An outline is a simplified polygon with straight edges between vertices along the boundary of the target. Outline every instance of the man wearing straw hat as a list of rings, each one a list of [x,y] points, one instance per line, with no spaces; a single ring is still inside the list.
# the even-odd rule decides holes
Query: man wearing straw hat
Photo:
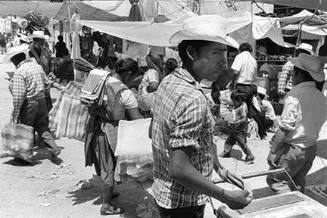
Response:
[[[164,78],[158,88],[152,110],[153,116],[151,132],[154,163],[153,174],[154,180],[153,189],[154,197],[158,206],[161,217],[190,217],[194,218],[203,217],[205,205],[209,200],[208,195],[226,204],[233,209],[245,207],[252,199],[248,191],[244,190],[227,191],[210,182],[211,174],[214,168],[219,173],[223,171],[218,161],[216,148],[212,140],[212,132],[214,125],[214,120],[208,105],[208,100],[201,89],[200,82],[203,78],[214,82],[227,66],[225,57],[226,47],[232,40],[223,33],[223,27],[218,25],[204,25],[191,22],[184,26],[184,29],[174,34],[171,39],[171,43],[179,43],[178,50],[183,63],[183,68],[179,68]]]
[[[294,86],[290,92],[285,97],[285,103],[278,131],[275,134],[270,143],[271,147],[267,160],[271,169],[278,168],[284,168],[293,180],[295,184],[289,182],[287,175],[281,174],[271,175],[267,177],[267,183],[274,192],[281,193],[299,189],[303,193],[305,189],[305,178],[311,167],[317,151],[317,141],[320,130],[325,120],[325,111],[324,96],[316,87],[316,82],[320,82],[325,80],[323,70],[323,64],[318,57],[311,56],[306,54],[301,54],[296,58],[290,60],[294,66],[294,70],[292,74],[292,78]]]
[[[23,44],[23,45],[12,47],[8,52],[4,59],[5,62],[12,62],[17,68],[15,73],[10,82],[9,88],[13,97],[13,104],[14,108],[11,117],[11,122],[18,123],[22,123],[33,127],[37,132],[39,136],[45,143],[49,149],[53,157],[55,157],[60,154],[60,149],[55,142],[48,128],[48,112],[45,99],[45,90],[44,85],[45,75],[41,66],[30,60],[25,60],[28,52],[28,45]]]

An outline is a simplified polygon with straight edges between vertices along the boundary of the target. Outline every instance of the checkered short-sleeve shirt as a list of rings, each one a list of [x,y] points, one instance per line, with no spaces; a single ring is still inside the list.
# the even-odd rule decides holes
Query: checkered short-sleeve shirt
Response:
[[[212,130],[214,126],[214,120],[209,108],[207,100],[205,96],[200,89],[199,83],[194,80],[190,73],[183,69],[178,69],[163,79],[157,91],[152,111],[153,115],[152,138],[152,143],[154,163],[154,180],[153,191],[155,199],[158,205],[165,208],[171,208],[188,207],[202,205],[208,201],[208,197],[202,194],[195,192],[179,183],[169,176],[168,172],[170,153],[173,149],[184,147],[192,147],[194,150],[190,159],[193,166],[206,178],[210,179],[213,167],[213,153]]]

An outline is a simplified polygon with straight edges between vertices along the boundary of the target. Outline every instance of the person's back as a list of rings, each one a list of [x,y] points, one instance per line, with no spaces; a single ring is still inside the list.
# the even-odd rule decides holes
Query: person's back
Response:
[[[24,61],[17,70],[14,76],[15,77],[21,77],[24,79],[26,88],[26,92],[27,98],[30,98],[37,94],[45,89],[44,84],[44,73],[42,68],[43,67],[32,61]],[[14,81],[15,80],[11,81],[14,82]]]
[[[321,118],[326,116],[325,113],[325,100],[323,94],[315,87],[314,82],[305,82],[294,87],[285,98],[285,103],[289,104],[293,102],[294,104],[298,104],[300,108],[301,113],[300,117],[293,117],[299,121],[295,126],[294,130],[288,132],[287,137],[285,141],[290,143],[299,145],[300,147],[304,147],[309,146],[315,143],[318,138],[320,130],[324,122]],[[284,114],[282,114],[281,119],[283,119]],[[284,124],[282,121],[281,123],[282,127]],[[305,133],[303,132],[305,129]]]
[[[240,51],[241,53],[236,56],[234,61],[231,67],[235,72],[236,73],[236,77],[235,82],[239,84],[249,84],[253,83],[256,79],[257,75],[257,63],[255,59],[251,54],[252,50],[252,46],[248,43],[244,43],[240,45]]]

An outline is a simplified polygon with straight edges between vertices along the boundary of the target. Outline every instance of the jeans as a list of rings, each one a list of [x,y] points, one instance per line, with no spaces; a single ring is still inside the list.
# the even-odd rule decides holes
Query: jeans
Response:
[[[28,125],[33,127],[34,129],[38,134],[40,138],[44,141],[47,146],[53,149],[58,147],[53,138],[50,132],[48,127],[49,123],[48,112],[46,100],[43,98],[41,99],[35,99],[31,100],[27,99],[23,104],[20,110],[19,121],[20,123]]]
[[[314,159],[316,155],[317,147],[316,145],[305,148],[300,148],[300,147],[284,143],[276,152],[276,159],[275,163],[278,168],[283,168],[287,171],[289,175],[293,180],[295,184],[300,190],[303,194],[305,190],[305,178],[311,167],[313,163]],[[267,176],[267,183],[272,190],[276,193],[279,194],[291,191],[296,189],[293,184],[289,181],[289,179],[285,173],[277,173],[279,174],[271,175]]]

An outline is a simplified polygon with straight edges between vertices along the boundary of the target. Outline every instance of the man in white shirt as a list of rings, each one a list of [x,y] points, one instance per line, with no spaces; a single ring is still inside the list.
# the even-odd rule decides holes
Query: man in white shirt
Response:
[[[236,56],[233,63],[231,67],[233,69],[234,73],[234,77],[233,82],[237,85],[235,86],[244,85],[248,85],[253,84],[256,79],[257,75],[257,62],[255,58],[251,54],[253,50],[251,45],[248,43],[242,43],[239,48],[240,53]]]
[[[297,187],[294,187],[286,175],[282,174],[271,175],[267,177],[267,183],[274,192],[279,193],[283,193],[292,190],[300,189],[303,193],[305,189],[305,178],[311,167],[316,154],[317,148],[316,142],[318,138],[320,130],[325,120],[325,107],[324,96],[316,87],[315,81],[321,82],[325,80],[323,69],[323,62],[317,57],[311,56],[307,54],[300,54],[298,57],[291,60],[294,65],[294,70],[292,77],[294,86],[290,92],[285,96],[285,103],[280,122],[279,128],[270,143],[271,149],[267,159],[270,169],[281,168],[285,168]]]

